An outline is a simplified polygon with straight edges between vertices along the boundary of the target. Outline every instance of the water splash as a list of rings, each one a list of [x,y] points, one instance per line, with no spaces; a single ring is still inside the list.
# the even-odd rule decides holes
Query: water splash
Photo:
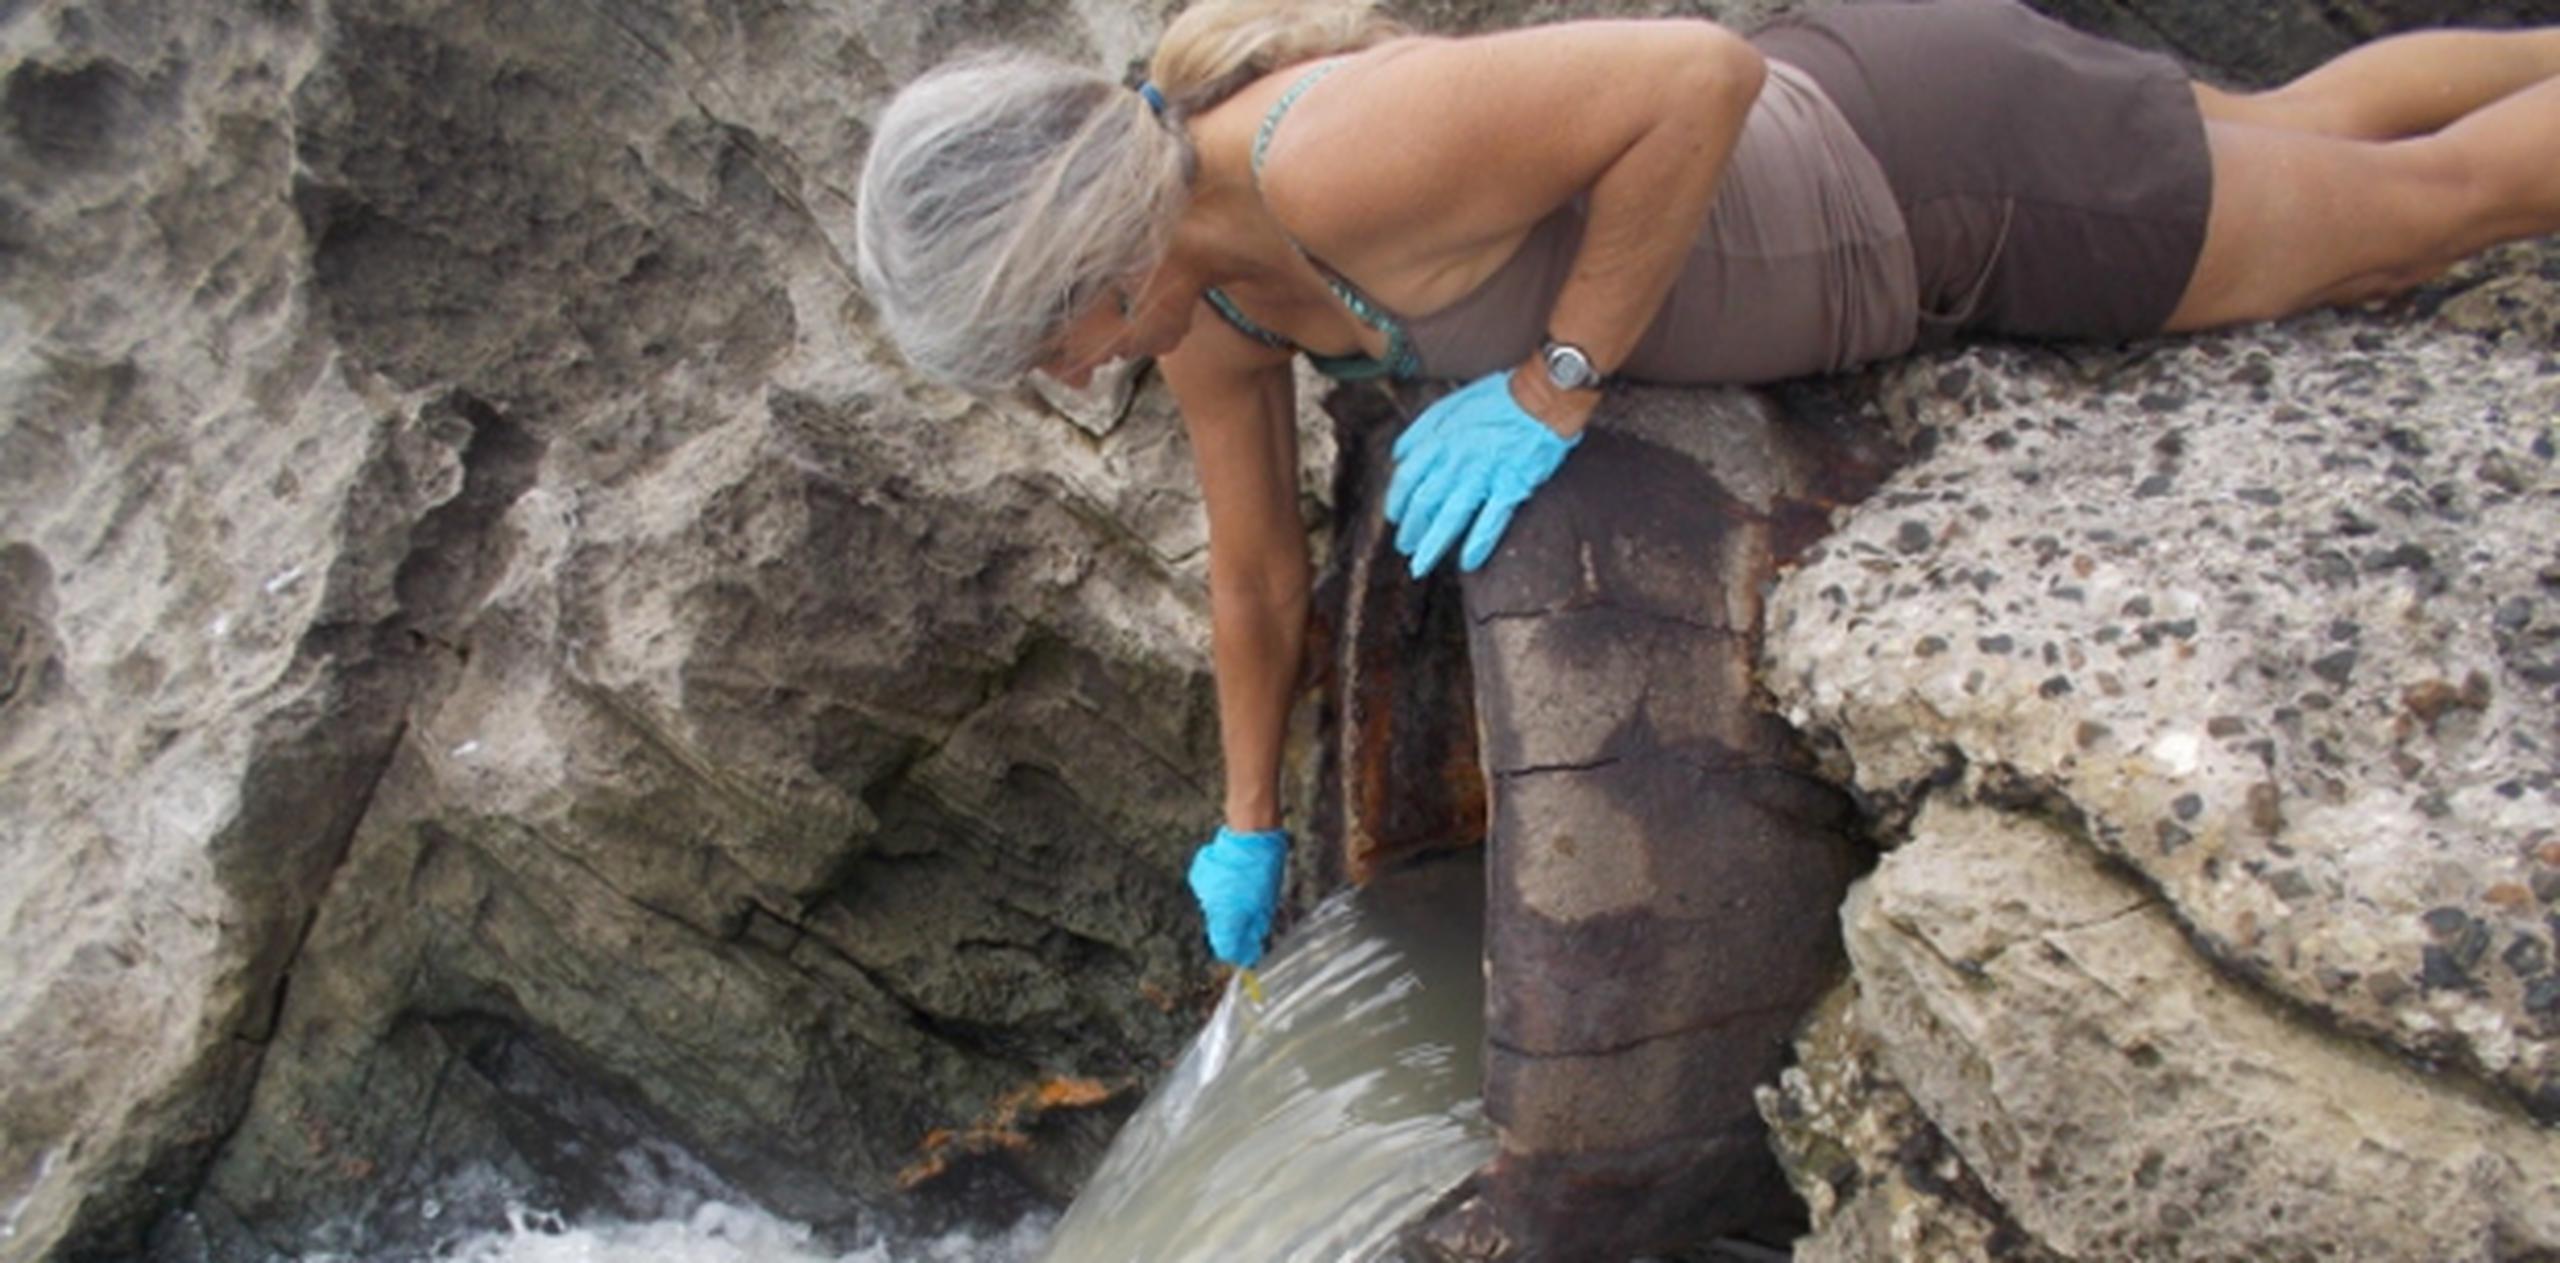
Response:
[[[1328,903],[1276,949],[1263,979],[1270,1003],[1254,1007],[1233,987],[1192,1048],[1122,1132],[1091,1183],[1058,1225],[1047,1263],[1178,1263],[1239,1259],[1335,1263],[1377,1255],[1399,1227],[1490,1156],[1494,1142],[1480,1109],[1482,864],[1470,854],[1395,873]]]
[[[684,1219],[638,1224],[566,1225],[553,1216],[519,1210],[510,1214],[510,1229],[473,1238],[438,1256],[459,1263],[1030,1263],[1049,1234],[1052,1221],[1046,1215],[1028,1218],[993,1236],[956,1232],[932,1238],[873,1240],[843,1252],[820,1244],[813,1230],[755,1210],[719,1202],[705,1202]]]

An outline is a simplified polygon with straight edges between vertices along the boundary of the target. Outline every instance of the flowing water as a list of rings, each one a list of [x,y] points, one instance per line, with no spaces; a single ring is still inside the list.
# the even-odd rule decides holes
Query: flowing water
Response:
[[[1101,1168],[1055,1230],[1047,1263],[1347,1261],[1369,1258],[1389,1243],[1395,1230],[1489,1157],[1494,1143],[1480,1106],[1482,867],[1473,853],[1394,873],[1327,903],[1275,950],[1262,977],[1263,1003],[1257,1006],[1235,986],[1192,1048],[1116,1139]]]

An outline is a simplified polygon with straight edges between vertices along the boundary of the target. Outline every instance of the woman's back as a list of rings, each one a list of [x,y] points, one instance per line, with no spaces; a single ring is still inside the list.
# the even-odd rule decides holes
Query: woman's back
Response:
[[[1908,233],[1883,173],[1820,88],[1795,68],[1775,61],[1722,178],[1712,212],[1663,307],[1621,372],[1646,380],[1680,383],[1751,383],[1832,371],[1904,352],[1914,343],[1918,305]],[[1584,211],[1579,198],[1542,221],[1505,265],[1467,298],[1408,324],[1418,357],[1430,375],[1464,379],[1519,363],[1533,352],[1580,243]]]

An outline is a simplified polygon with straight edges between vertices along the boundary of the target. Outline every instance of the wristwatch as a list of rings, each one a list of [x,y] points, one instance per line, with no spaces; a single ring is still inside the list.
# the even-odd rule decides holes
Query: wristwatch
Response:
[[[1596,390],[1603,384],[1603,378],[1586,351],[1575,345],[1558,341],[1551,337],[1545,340],[1540,350],[1540,357],[1550,384],[1561,390]]]

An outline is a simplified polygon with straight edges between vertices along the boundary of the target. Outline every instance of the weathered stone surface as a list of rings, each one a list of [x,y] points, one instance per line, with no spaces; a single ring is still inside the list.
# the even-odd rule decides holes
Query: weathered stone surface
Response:
[[[2067,1258],[2482,1260],[2542,1257],[2560,1248],[2560,1131],[2538,1126],[2498,1097],[2446,1085],[2218,971],[2193,951],[2159,896],[2056,827],[1999,810],[1933,803],[1843,912],[1856,979],[1853,1019],[1881,1063],[1962,1158],[1940,1193],[1974,1180],[2037,1246]],[[1870,1141],[1847,1187],[1817,1200],[1818,1258],[1896,1257],[1893,1174]],[[1908,1218],[1913,1230],[1947,1234],[1946,1221],[1925,1211]],[[1824,1096],[1799,1075],[1788,1094],[1801,1102]]]
[[[1861,1026],[1918,1111],[1831,1109],[1925,1150],[1941,1134],[1988,1195],[1989,1219],[1946,1189],[1882,1183],[1822,1238],[1838,1258],[1881,1247],[1885,1231],[1960,1241],[2013,1222],[2017,1245],[2078,1257],[2509,1257],[2551,1247],[2560,1038],[2547,998],[2560,823],[2560,699],[2541,618],[2560,507],[2560,371],[2547,330],[2560,301],[2560,256],[2548,246],[2513,248],[2391,308],[2124,351],[1975,350],[1888,373],[1887,411],[1933,436],[1935,453],[1890,483],[1773,596],[1769,683],[1904,843],[1849,914]],[[1856,1094],[1797,1083],[1796,1112]],[[1849,1076],[1836,1064],[1805,1071],[1834,1086]]]
[[[1157,391],[973,403],[906,381],[868,328],[843,247],[866,120],[890,89],[963,42],[1010,40],[1118,67],[1143,55],[1170,4],[718,6],[671,0],[532,5],[475,0],[160,6],[31,0],[0,11],[0,914],[0,1257],[129,1257],[138,1225],[212,1179],[170,1246],[313,1245],[332,1214],[397,1232],[447,1171],[481,1162],[571,1204],[612,1205],[593,1155],[627,1143],[680,1172],[822,1217],[883,1186],[923,1127],[955,1124],[1031,1074],[1135,1077],[1176,1037],[1197,951],[1174,871],[1216,797],[1199,588],[1201,533],[1185,456]],[[2439,320],[2551,332],[2534,276],[2509,271],[2445,303]],[[2540,959],[2444,917],[2430,986]],[[1410,3],[1401,12],[1445,29],[1567,14],[1555,3]],[[2416,689],[2405,708],[2448,731],[2473,722],[2467,674]],[[1041,1185],[1068,1182],[1091,1132],[1070,1121],[1027,1161]],[[1308,426],[1309,507],[1321,517],[1329,445]],[[2492,614],[2529,642],[2540,616],[2504,602]],[[2322,655],[2352,682],[2373,666]],[[2487,486],[2532,474],[2484,464]],[[1711,10],[1745,26],[1763,5]]]
[[[273,987],[394,734],[411,648],[378,634],[413,521],[462,481],[454,437],[420,414],[405,423],[345,371],[298,284],[311,242],[289,203],[294,157],[289,90],[309,59],[307,33],[289,13],[244,9],[186,17],[148,6],[112,15],[85,5],[15,5],[0,34],[0,540],[0,1065],[0,1257],[34,1257],[92,1207],[108,1218],[137,1215],[200,1162],[228,1124],[272,1021]],[[382,581],[368,594],[345,577],[358,568]]]
[[[420,3],[356,7],[10,5],[5,32],[5,511],[0,511],[7,960],[0,989],[0,1257],[131,1257],[137,1225],[188,1197],[228,1135],[193,1224],[218,1251],[308,1247],[331,1218],[400,1231],[439,1179],[473,1164],[515,1172],[534,1197],[611,1206],[599,1153],[624,1140],[693,1150],[693,1183],[725,1181],[820,1219],[888,1189],[918,1140],[1041,1074],[1133,1083],[1180,1038],[1199,959],[1177,865],[1216,801],[1195,502],[1179,433],[1157,394],[1095,414],[1022,397],[980,405],[905,382],[867,329],[842,248],[865,117],[890,88],[963,41],[1002,36],[1112,63],[1143,52],[1157,15],[897,5],[870,10]],[[1071,1181],[1096,1133],[1068,1125],[1025,1165],[1035,1184]]]
[[[2185,341],[2083,369],[2024,350],[1989,351],[1907,372],[1895,388],[1914,419],[1943,429],[1936,457],[1889,486],[1775,597],[1771,682],[1800,721],[1840,739],[1862,785],[1886,800],[1924,794],[1950,765],[1969,766],[2024,806],[2067,816],[2096,844],[2158,885],[2206,952],[2223,965],[2392,1048],[2491,1079],[2546,1120],[2560,1120],[2560,1014],[2540,1002],[2553,907],[2533,890],[2560,822],[2560,682],[2549,573],[2560,514],[2560,360],[2508,331],[2470,332],[2418,304],[2383,319],[2323,314],[2275,329]],[[2471,275],[2535,278],[2534,307],[2560,306],[2548,248],[2512,250]]]
[[[1816,1230],[1793,1244],[1797,1263],[1862,1263],[1876,1258],[1941,1263],[1986,1259],[2039,1263],[2055,1258],[2021,1233],[1885,1064],[1879,1037],[1856,1018],[1854,983],[1837,986],[1812,1010],[1796,1040],[1799,1062],[1756,1095],[1774,1147]]]

